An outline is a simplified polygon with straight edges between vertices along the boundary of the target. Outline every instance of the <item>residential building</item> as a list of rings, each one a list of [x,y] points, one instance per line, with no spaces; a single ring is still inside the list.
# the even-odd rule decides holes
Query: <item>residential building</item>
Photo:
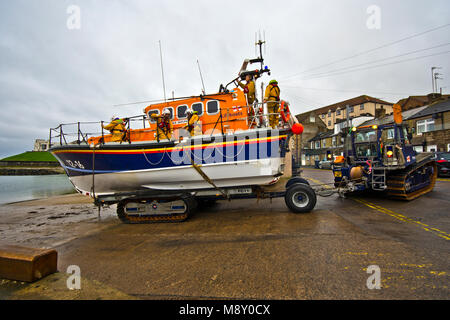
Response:
[[[389,102],[376,98],[365,95],[361,95],[361,96],[350,99],[344,101],[320,108],[315,110],[316,113],[324,123],[328,129],[334,129],[335,124],[346,120],[347,116],[347,106],[349,106],[349,118],[353,118],[361,116],[367,116],[376,117],[383,116],[387,114],[392,114],[393,110],[393,104]]]
[[[409,134],[411,135],[411,143],[417,152],[422,152],[443,151],[450,152],[450,99],[442,101],[408,110],[402,112],[403,123],[407,125]],[[365,126],[375,124],[379,125],[386,124],[390,124],[394,122],[392,115],[377,119],[375,119],[361,124]]]
[[[320,132],[309,140],[308,143],[303,146],[302,153],[302,165],[312,166],[316,165],[316,161],[318,161],[326,159],[329,153],[334,158],[335,156],[344,155],[344,138],[342,134],[343,131],[354,126],[358,126],[367,121],[373,119],[373,117],[361,116],[350,119],[348,125],[346,120],[335,124],[335,128],[332,130],[328,130],[325,132]]]
[[[417,152],[422,152],[441,151],[450,152],[450,99],[448,99],[443,101],[432,104],[427,107],[408,119],[407,124],[411,128],[412,138],[411,142]]]
[[[310,140],[320,133],[326,132],[327,130],[326,126],[316,113],[315,110],[300,114],[296,116],[299,122],[303,125],[304,129],[303,133],[300,135],[295,135],[294,138],[295,150],[298,151],[294,153],[294,159],[298,164],[301,160],[301,165],[306,165],[306,154],[300,151],[306,148],[309,149],[310,144]]]
[[[435,102],[443,101],[449,99],[450,99],[450,94],[442,95],[438,93],[430,93],[432,94],[417,96],[411,96],[407,98],[402,99],[397,102],[401,107],[403,112],[414,108],[415,108],[424,106],[429,105]]]

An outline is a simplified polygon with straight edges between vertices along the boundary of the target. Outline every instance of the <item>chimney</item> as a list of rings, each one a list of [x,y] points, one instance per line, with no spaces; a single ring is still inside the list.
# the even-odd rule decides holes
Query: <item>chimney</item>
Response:
[[[386,116],[386,109],[383,107],[380,108],[375,110],[375,118],[378,119],[383,117]]]
[[[428,104],[430,104],[436,101],[441,99],[442,95],[441,93],[432,93],[427,95],[428,100]]]

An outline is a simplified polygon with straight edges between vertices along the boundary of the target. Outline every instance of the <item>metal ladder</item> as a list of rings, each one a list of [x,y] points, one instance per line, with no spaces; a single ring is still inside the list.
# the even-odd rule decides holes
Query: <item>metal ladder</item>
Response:
[[[382,167],[377,167],[379,168],[372,168],[372,188],[373,190],[382,191],[386,189],[387,188],[386,183],[386,169]]]

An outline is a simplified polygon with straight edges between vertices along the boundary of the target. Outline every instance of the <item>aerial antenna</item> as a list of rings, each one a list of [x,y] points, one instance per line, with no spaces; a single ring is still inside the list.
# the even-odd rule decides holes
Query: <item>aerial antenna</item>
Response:
[[[198,67],[201,80],[203,89],[202,92],[203,90],[203,94],[206,94],[205,89],[203,78],[199,62],[198,58],[197,61],[197,63]]]
[[[160,57],[161,69],[162,75],[162,79],[164,95],[164,101],[167,102],[166,95],[165,83],[164,76],[163,61],[162,56],[161,41],[159,40]]]
[[[260,30],[256,33],[255,34],[255,55],[257,55],[257,50],[259,46],[259,55],[258,59],[261,61],[259,61],[261,64],[261,70],[265,69],[264,68],[263,59],[263,50],[262,48],[264,44],[264,53],[265,55],[266,47],[265,42],[266,44],[265,37],[265,31],[263,31],[263,38],[261,35],[261,30]]]
[[[265,34],[265,30],[263,30],[263,37],[264,49],[264,53],[266,56],[266,41]]]

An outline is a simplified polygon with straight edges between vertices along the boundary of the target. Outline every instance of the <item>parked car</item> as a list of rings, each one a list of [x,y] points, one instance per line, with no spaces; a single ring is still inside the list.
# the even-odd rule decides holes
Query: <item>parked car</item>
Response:
[[[438,170],[438,176],[442,177],[446,176],[450,176],[450,152],[436,152],[434,158],[436,161],[437,166]]]
[[[321,169],[332,169],[333,160],[329,160],[325,159],[320,161],[319,160],[318,167]]]

